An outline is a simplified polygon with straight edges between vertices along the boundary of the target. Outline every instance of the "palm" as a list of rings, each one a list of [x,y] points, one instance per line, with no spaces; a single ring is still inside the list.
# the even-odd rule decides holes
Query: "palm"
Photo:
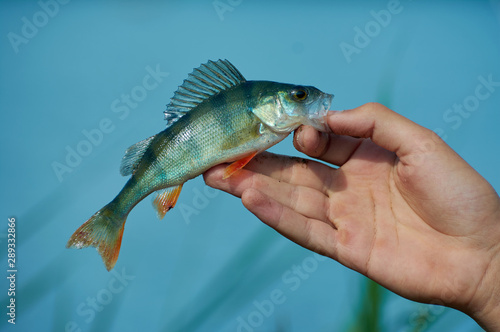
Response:
[[[467,193],[467,185],[448,181],[445,177],[463,178],[458,172],[474,173],[467,169],[441,170],[437,161],[439,154],[423,151],[414,159],[418,165],[405,165],[395,155],[366,140],[359,147],[348,161],[337,170],[330,170],[333,178],[327,192],[330,207],[327,221],[337,230],[329,234],[335,238],[336,248],[327,253],[352,268],[364,274],[403,296],[416,299],[426,293],[427,300],[459,306],[463,303],[454,303],[458,297],[457,292],[464,292],[472,284],[477,284],[485,272],[488,262],[469,250],[480,247],[480,243],[475,243],[473,235],[481,231],[483,226],[463,219],[464,212],[477,219],[479,210],[486,216],[491,210],[481,210],[482,198],[491,192],[488,186]],[[475,274],[461,273],[456,267],[472,268]],[[456,276],[467,276],[463,280]],[[459,157],[453,154],[447,158]],[[463,174],[471,177],[476,174]],[[450,183],[449,187],[442,186]]]

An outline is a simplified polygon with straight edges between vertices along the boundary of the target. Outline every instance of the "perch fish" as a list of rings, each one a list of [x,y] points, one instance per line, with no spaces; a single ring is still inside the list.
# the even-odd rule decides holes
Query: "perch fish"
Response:
[[[157,193],[153,203],[160,219],[175,205],[184,183],[218,164],[231,163],[225,170],[224,177],[229,177],[243,167],[257,154],[278,143],[301,125],[311,125],[322,132],[326,130],[324,118],[330,106],[333,95],[324,93],[312,86],[304,86],[266,81],[247,81],[237,69],[227,60],[209,61],[195,69],[177,90],[164,113],[167,121],[167,128],[155,135],[138,142],[127,149],[121,163],[120,170],[121,175],[131,177],[116,197],[76,230],[67,243],[68,248],[96,247],[108,271],[113,268],[118,258],[126,218],[135,205],[152,193]]]

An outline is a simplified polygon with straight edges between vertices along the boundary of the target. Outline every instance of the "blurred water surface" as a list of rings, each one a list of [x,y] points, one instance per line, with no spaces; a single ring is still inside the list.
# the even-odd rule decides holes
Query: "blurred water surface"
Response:
[[[206,188],[200,177],[185,184],[178,205],[159,222],[148,198],[137,206],[128,219],[118,262],[112,273],[107,272],[95,250],[65,250],[66,241],[76,228],[116,195],[126,181],[117,171],[125,148],[164,129],[163,110],[178,86],[191,70],[210,59],[228,58],[246,78],[311,85],[335,95],[333,109],[352,108],[371,101],[381,102],[420,124],[435,130],[498,190],[500,83],[486,87],[488,98],[476,98],[476,87],[486,81],[500,82],[500,1],[249,1],[245,0],[118,2],[44,0],[38,1],[0,1],[1,54],[0,83],[1,208],[4,221],[0,230],[1,265],[7,277],[7,217],[15,217],[17,242],[16,326],[7,322],[8,279],[0,278],[1,331],[333,331],[378,329],[386,331],[480,331],[476,323],[458,311],[418,304],[396,296],[337,263],[318,256],[286,240],[246,211],[238,199]],[[299,155],[288,138],[270,150],[280,154]]]

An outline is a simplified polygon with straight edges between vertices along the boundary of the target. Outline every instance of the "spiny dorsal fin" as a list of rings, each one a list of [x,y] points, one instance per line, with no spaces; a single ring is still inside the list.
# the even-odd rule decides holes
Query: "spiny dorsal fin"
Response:
[[[220,60],[214,61],[209,60],[208,62],[193,70],[183,82],[183,84],[178,88],[164,112],[165,118],[168,122],[167,127],[176,121],[186,113],[205,100],[218,93],[246,81],[240,72],[227,60]]]
[[[134,173],[142,158],[146,150],[149,146],[152,140],[156,135],[154,135],[135,144],[131,146],[127,149],[123,158],[122,159],[120,167],[120,172],[122,176],[126,176],[130,175]]]

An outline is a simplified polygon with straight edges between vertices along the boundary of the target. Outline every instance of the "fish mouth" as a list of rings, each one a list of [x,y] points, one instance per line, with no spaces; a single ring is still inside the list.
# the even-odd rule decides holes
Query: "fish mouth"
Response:
[[[326,122],[326,116],[331,105],[334,95],[325,93],[319,98],[309,106],[309,111],[308,116],[304,124],[306,125],[310,125],[316,129],[323,132],[327,132],[331,131],[329,127]]]

